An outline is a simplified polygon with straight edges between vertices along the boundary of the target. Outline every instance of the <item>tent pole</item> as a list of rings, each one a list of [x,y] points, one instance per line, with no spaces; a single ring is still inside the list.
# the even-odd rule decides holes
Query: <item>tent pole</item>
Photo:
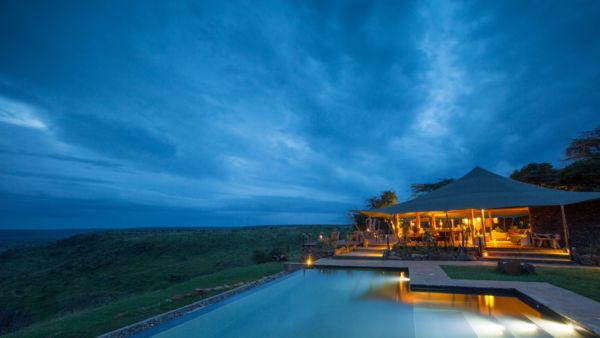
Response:
[[[565,248],[566,252],[570,254],[571,259],[573,259],[573,254],[569,247],[568,229],[565,212],[564,205],[560,205],[564,234]]]
[[[481,216],[482,218],[481,223],[483,234],[483,247],[486,247],[486,234],[485,214],[484,209],[481,209]]]
[[[452,247],[453,251],[455,246],[453,227],[453,221],[451,225],[450,223],[449,233],[451,238]],[[448,215],[448,211],[446,211],[445,214],[446,217],[445,222],[445,227],[448,228],[449,221],[447,220],[449,219]]]
[[[475,243],[475,240],[474,233],[475,235],[474,218],[474,209],[471,209],[471,230],[472,228],[471,234],[472,244],[474,247]]]

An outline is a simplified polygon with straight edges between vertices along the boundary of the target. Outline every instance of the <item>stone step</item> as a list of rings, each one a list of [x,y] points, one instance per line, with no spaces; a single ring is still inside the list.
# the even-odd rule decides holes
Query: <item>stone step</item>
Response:
[[[358,247],[353,250],[353,252],[382,252],[388,248],[384,246],[385,247]]]
[[[332,258],[337,259],[368,259],[381,260],[383,256],[383,253],[374,251],[375,252],[362,252],[352,251],[352,252],[333,256]]]
[[[569,255],[565,254],[544,253],[542,252],[531,252],[509,251],[496,251],[486,250],[490,256],[498,257],[502,258],[503,257],[517,257],[540,258],[548,258],[565,259],[570,260]]]
[[[521,255],[522,256],[503,256],[501,257],[490,255],[487,257],[482,257],[482,261],[492,261],[513,260],[517,260],[522,262],[533,263],[559,264],[570,265],[575,263],[569,258],[556,258],[548,257],[550,258],[538,257],[529,257]]]

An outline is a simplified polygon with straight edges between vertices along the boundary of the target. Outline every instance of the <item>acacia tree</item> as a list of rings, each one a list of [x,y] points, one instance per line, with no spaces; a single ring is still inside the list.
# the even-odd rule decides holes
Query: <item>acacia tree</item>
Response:
[[[412,197],[415,198],[421,196],[438,189],[455,181],[449,177],[444,179],[440,179],[436,182],[432,183],[419,183],[411,185]]]
[[[552,164],[548,163],[529,163],[520,169],[513,172],[510,176],[513,179],[523,182],[536,185],[548,187],[557,187],[559,184],[558,173],[559,171],[553,168]]]
[[[373,197],[368,199],[367,202],[368,207],[372,209],[383,208],[388,207],[392,205],[397,204],[398,200],[395,191],[388,190],[383,192],[378,196]]]
[[[527,183],[554,188],[575,191],[600,191],[600,126],[593,130],[582,134],[578,138],[572,139],[565,151],[565,159],[568,163],[564,168],[556,169],[549,163],[530,163],[512,173],[511,178]]]
[[[572,139],[569,145],[565,151],[566,160],[571,161],[575,161],[595,159],[600,159],[600,125],[593,130],[581,134],[579,138]]]

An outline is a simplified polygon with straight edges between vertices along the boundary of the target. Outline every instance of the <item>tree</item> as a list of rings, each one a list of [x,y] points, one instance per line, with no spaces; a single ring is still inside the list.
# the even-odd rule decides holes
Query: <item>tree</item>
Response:
[[[398,203],[397,197],[394,191],[388,190],[381,193],[381,195],[370,198],[366,201],[369,208],[373,209],[380,208],[384,208]]]
[[[594,130],[582,133],[579,138],[571,140],[570,144],[565,151],[566,160],[570,161],[574,161],[596,159],[600,159],[600,125],[594,129]]]
[[[584,160],[579,160],[572,163],[567,166],[559,172],[559,181],[562,186],[574,191],[600,191],[600,159],[582,159]]]
[[[437,182],[433,183],[425,183],[413,184],[411,185],[412,197],[415,198],[421,196],[438,189],[455,181],[453,179],[445,178],[447,179],[441,179]]]
[[[522,182],[548,187],[557,187],[559,182],[558,170],[554,169],[550,163],[529,163],[520,169],[513,172],[510,177],[513,179],[518,180]]]
[[[570,163],[562,169],[554,169],[550,163],[530,163],[512,173],[511,178],[524,182],[537,185],[554,188],[575,191],[600,191],[600,126],[591,131],[581,134],[579,138],[573,139],[565,151],[566,159]]]

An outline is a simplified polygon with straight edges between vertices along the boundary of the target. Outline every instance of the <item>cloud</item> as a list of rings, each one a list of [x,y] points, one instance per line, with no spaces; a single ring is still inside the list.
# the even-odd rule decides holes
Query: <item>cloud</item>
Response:
[[[286,1],[262,4],[246,1],[232,3],[171,1],[140,4],[132,3],[82,2],[66,6],[44,1],[32,6],[14,2],[0,3],[0,49],[12,52],[0,54],[0,136],[1,193],[21,202],[5,207],[23,211],[30,205],[38,213],[12,217],[11,227],[22,217],[32,224],[81,224],[105,214],[112,225],[243,224],[261,223],[346,222],[346,210],[363,207],[365,199],[385,189],[395,189],[401,198],[409,198],[409,184],[462,175],[477,164],[504,174],[531,161],[558,161],[568,139],[598,123],[600,72],[597,62],[600,43],[593,32],[599,31],[600,4],[530,4],[514,1],[474,3],[450,3],[433,0],[424,2]]]
[[[0,122],[11,124],[18,126],[23,127],[41,130],[43,131],[48,129],[48,126],[37,116],[39,115],[36,108],[28,104],[20,102],[4,97],[0,96]]]

